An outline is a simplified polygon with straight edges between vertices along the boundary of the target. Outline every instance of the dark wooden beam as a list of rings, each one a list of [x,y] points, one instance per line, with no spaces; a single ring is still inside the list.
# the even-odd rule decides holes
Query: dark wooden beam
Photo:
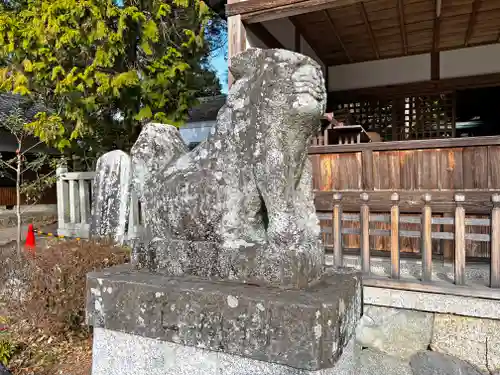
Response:
[[[474,0],[472,6],[472,10],[470,14],[469,20],[466,33],[464,42],[464,46],[468,46],[476,23],[478,10],[481,3],[481,0]]]
[[[245,25],[246,29],[253,33],[256,37],[260,39],[268,48],[276,48],[285,49],[282,43],[277,39],[269,32],[265,26],[260,23],[255,23],[253,24],[249,24]]]
[[[354,62],[353,61],[345,45],[342,40],[333,20],[328,10],[325,10],[324,13],[333,32],[339,43],[347,58],[349,62],[350,63]]]
[[[398,0],[398,14],[400,29],[403,51],[404,55],[408,55],[408,45],[406,29],[405,25],[404,6],[403,0]]]
[[[295,34],[294,37],[294,51],[297,52],[301,53],[302,51],[302,44],[301,40],[302,40],[301,34],[298,28],[296,27],[294,27]]]
[[[435,13],[433,25],[433,40],[431,56],[431,80],[440,80],[440,54],[439,50],[440,40],[441,20],[442,0],[435,0]]]
[[[370,37],[372,43],[372,47],[375,55],[377,59],[380,59],[380,55],[377,43],[371,26],[368,17],[365,7],[363,2],[360,2],[358,6],[365,25],[365,27]]]
[[[335,9],[359,3],[362,1],[367,2],[377,1],[375,0],[248,0],[240,2],[226,5],[226,16],[241,14],[243,19],[248,23],[259,22],[275,19],[289,17],[312,12],[328,9]]]
[[[290,17],[289,19],[290,21],[293,25],[296,31],[298,31],[304,40],[318,57],[320,60],[321,58],[324,64],[322,57],[322,56],[319,52],[316,45],[313,44],[307,35],[306,31],[302,26],[300,22],[296,17]]]
[[[431,54],[431,80],[439,80],[440,78],[440,55],[439,51],[433,51]]]

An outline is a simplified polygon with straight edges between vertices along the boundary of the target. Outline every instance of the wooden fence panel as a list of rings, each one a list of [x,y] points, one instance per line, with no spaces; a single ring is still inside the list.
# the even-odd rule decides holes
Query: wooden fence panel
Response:
[[[490,288],[500,288],[500,194],[492,194],[491,198],[493,205],[491,212],[491,218],[481,219],[467,217],[465,205],[467,198],[465,194],[456,194],[454,198],[455,210],[455,217],[445,217],[433,215],[431,205],[432,198],[429,194],[423,195],[423,207],[421,213],[405,217],[399,216],[399,194],[393,194],[391,201],[387,203],[387,210],[390,214],[370,213],[369,203],[370,198],[368,193],[361,193],[362,204],[358,214],[343,213],[343,203],[347,200],[339,194],[335,195],[335,208],[333,214],[334,225],[329,228],[322,228],[322,232],[330,232],[332,240],[334,244],[335,264],[342,264],[341,259],[346,248],[342,240],[342,234],[357,235],[360,239],[361,270],[366,274],[370,274],[370,260],[371,254],[374,249],[369,246],[369,237],[389,237],[391,244],[390,252],[391,268],[390,277],[396,280],[400,279],[400,241],[402,237],[422,238],[422,246],[420,254],[422,264],[421,281],[426,282],[432,282],[433,239],[446,239],[454,241],[454,280],[456,285],[462,285],[466,284],[465,272],[467,259],[465,248],[466,240],[487,243],[491,248]],[[466,226],[484,226],[490,228],[491,234],[465,233]],[[401,223],[421,223],[418,231],[406,231],[399,228]],[[432,225],[450,225],[454,227],[452,232],[435,231]],[[387,223],[391,226],[389,230],[374,229],[371,224],[375,222]],[[350,221],[360,223],[360,228],[347,227],[343,224]],[[328,213],[318,213],[320,220],[328,220]]]
[[[437,190],[439,191],[477,189],[481,190],[492,189],[500,189],[500,157],[500,153],[490,147],[475,147],[471,148],[455,148],[426,150],[374,151],[369,155],[365,152],[314,155],[313,161],[314,179],[320,182],[315,184],[315,188],[321,191],[364,190],[372,190],[367,185],[366,181],[373,180],[373,190]],[[368,156],[372,160],[365,160]]]

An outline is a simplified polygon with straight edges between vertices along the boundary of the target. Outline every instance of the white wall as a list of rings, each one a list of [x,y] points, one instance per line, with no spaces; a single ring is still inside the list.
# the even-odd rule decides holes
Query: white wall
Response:
[[[443,78],[461,77],[479,75],[483,74],[498,73],[500,72],[500,44],[491,44],[493,45],[488,45],[441,52],[440,57],[440,77]]]
[[[288,18],[282,18],[269,21],[262,22],[262,24],[287,50],[294,50],[295,38],[295,28]]]
[[[409,83],[414,82],[427,81],[431,79],[431,63],[430,54],[417,55],[335,66],[329,66],[329,91],[337,91]],[[440,52],[440,79],[471,76],[494,73],[500,73],[500,44],[489,45]]]
[[[329,91],[336,91],[379,86],[391,85],[404,83],[415,82],[430,80],[431,66],[430,54],[424,54],[420,55],[397,58],[334,66],[329,66]]]
[[[216,121],[207,121],[205,122],[197,122],[187,123],[185,126],[180,128],[179,130],[181,137],[187,145],[193,143],[197,143],[202,142],[207,139],[211,129],[216,125]]]

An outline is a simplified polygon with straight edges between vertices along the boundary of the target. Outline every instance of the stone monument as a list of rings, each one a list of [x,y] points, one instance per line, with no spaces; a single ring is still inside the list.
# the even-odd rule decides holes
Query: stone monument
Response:
[[[209,375],[306,374],[337,375],[355,374],[353,333],[361,314],[361,277],[357,271],[325,267],[319,227],[313,200],[311,166],[307,153],[311,138],[319,128],[326,101],[325,84],[320,66],[310,58],[290,51],[250,49],[231,59],[231,72],[236,79],[208,140],[189,152],[185,149],[178,133],[170,128],[161,132],[146,126],[132,152],[132,188],[140,199],[145,229],[141,243],[134,248],[137,258],[132,267],[119,267],[88,275],[87,322],[94,327],[93,375],[137,375],[176,374]]]
[[[96,167],[96,174],[93,181],[92,194],[92,216],[90,226],[90,235],[93,237],[109,237],[120,243],[124,242],[126,232],[130,206],[130,187],[131,159],[129,155],[120,150],[114,150],[103,155],[98,159]]]

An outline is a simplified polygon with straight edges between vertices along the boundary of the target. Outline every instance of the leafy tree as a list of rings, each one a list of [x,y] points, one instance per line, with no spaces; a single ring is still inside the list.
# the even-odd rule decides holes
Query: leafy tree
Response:
[[[43,192],[55,183],[55,167],[60,158],[45,152],[33,153],[34,150],[41,145],[41,141],[34,141],[30,130],[25,127],[28,120],[26,116],[26,109],[20,106],[11,109],[5,118],[1,120],[0,127],[6,130],[15,137],[17,148],[15,154],[12,158],[5,159],[0,154],[0,176],[9,178],[15,182],[16,190],[17,239],[17,252],[20,257],[21,251],[21,228],[23,211],[21,211],[21,196],[24,195],[28,202],[34,203],[42,197]],[[31,175],[31,178],[27,179],[25,177]]]
[[[116,147],[128,150],[135,140],[143,123],[150,120],[178,124],[185,120],[187,111],[201,91],[199,85],[208,84],[217,89],[216,81],[204,65],[210,49],[204,34],[212,27],[210,21],[213,14],[201,0],[126,0],[119,4],[112,0],[28,0],[0,2],[0,90],[26,95],[50,109],[39,113],[29,127],[41,140],[73,155],[92,157]]]

